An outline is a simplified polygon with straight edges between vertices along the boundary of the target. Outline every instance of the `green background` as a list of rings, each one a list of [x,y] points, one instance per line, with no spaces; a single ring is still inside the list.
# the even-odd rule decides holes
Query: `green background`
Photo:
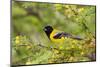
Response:
[[[12,64],[15,65],[21,65],[40,64],[45,64],[69,62],[73,62],[90,61],[95,61],[95,41],[96,35],[95,37],[96,31],[95,27],[96,25],[96,8],[95,6],[87,5],[79,5],[61,4],[46,3],[32,2],[24,2],[12,1],[12,18],[11,27],[12,29],[11,34],[12,41],[11,39],[12,51]],[[76,36],[78,36],[84,39],[85,40],[80,41],[72,40],[68,39],[65,43],[58,46],[59,44],[52,43],[48,38],[43,30],[44,27],[48,25],[50,25],[54,28],[63,31],[67,32]]]

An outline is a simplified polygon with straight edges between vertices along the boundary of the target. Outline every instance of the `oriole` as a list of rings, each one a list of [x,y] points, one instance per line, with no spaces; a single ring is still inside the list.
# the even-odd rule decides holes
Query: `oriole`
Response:
[[[54,42],[59,42],[57,43],[65,42],[63,41],[70,38],[73,39],[78,40],[82,40],[82,38],[77,37],[65,32],[54,29],[52,26],[46,26],[45,25],[44,30],[49,39]]]

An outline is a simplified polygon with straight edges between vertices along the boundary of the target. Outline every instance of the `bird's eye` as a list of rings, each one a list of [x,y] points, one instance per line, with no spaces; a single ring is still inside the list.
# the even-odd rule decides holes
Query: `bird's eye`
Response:
[[[47,29],[44,29],[44,31],[47,31]]]

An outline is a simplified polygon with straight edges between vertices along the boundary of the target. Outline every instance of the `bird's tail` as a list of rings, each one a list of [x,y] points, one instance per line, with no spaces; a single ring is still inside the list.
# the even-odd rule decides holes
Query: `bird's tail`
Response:
[[[74,39],[79,40],[84,40],[82,38],[78,37],[71,37]]]

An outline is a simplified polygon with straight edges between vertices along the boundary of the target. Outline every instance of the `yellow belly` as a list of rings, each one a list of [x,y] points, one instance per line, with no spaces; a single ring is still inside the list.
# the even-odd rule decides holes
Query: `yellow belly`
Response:
[[[53,38],[56,33],[57,33],[62,31],[54,30],[53,31],[50,35],[50,37],[51,41],[57,43],[62,44],[64,41],[64,37],[63,37],[60,39],[55,39]]]

